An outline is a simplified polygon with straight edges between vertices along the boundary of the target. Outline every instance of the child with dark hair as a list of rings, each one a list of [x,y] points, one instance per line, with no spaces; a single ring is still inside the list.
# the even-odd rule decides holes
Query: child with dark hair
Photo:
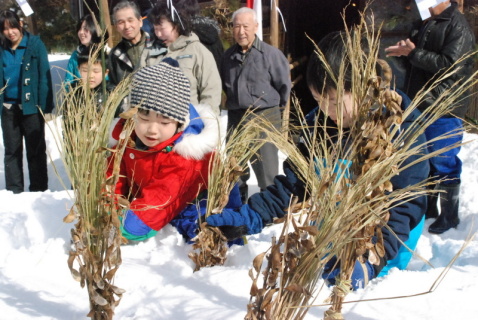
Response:
[[[95,97],[98,109],[102,107],[103,102],[106,100],[107,96],[104,96],[102,86],[103,81],[107,81],[108,69],[103,70],[103,63],[101,54],[99,52],[95,52],[96,48],[94,47],[85,47],[80,51],[77,59],[78,63],[78,71],[80,75],[80,79],[83,86],[81,92],[87,86],[90,91]],[[105,65],[107,65],[108,58],[106,54],[104,57],[105,61]]]
[[[120,168],[120,178],[116,186],[116,193],[130,201],[129,209],[125,211],[121,228],[123,236],[130,240],[144,240],[154,236],[162,228],[169,223],[173,224],[184,237],[188,240],[195,236],[198,216],[197,206],[205,206],[204,196],[208,185],[209,163],[219,139],[218,122],[217,116],[206,105],[195,105],[191,103],[189,81],[179,67],[177,61],[168,58],[156,65],[142,68],[136,72],[133,79],[131,95],[131,106],[140,106],[135,118],[134,130],[122,158]],[[113,137],[118,140],[124,125],[124,120],[120,120],[113,131]]]
[[[218,114],[221,101],[221,95],[222,91],[221,80],[215,60],[212,54],[200,41],[198,37],[192,30],[192,19],[188,1],[176,0],[160,0],[150,12],[148,18],[153,24],[156,37],[161,40],[168,49],[164,57],[169,57],[178,61],[181,69],[191,83],[191,102],[194,104],[207,104]]]
[[[68,99],[62,111],[63,123],[63,136],[69,135],[69,130],[73,130],[71,127],[71,122],[68,118],[72,110],[77,110],[77,108],[82,108],[89,107],[93,105],[98,112],[103,109],[104,104],[108,97],[109,93],[107,90],[107,81],[108,69],[103,70],[103,64],[102,57],[99,51],[94,45],[90,47],[82,47],[77,57],[79,80],[72,83],[69,89],[68,95],[73,95],[72,99]],[[121,110],[121,106],[118,106],[115,116],[117,118]],[[105,54],[105,66],[107,63],[107,57]],[[103,81],[105,81],[105,90],[103,90]],[[73,114],[77,114],[75,111]]]
[[[72,53],[69,60],[65,76],[64,83],[68,85],[71,85],[80,78],[78,58],[79,54],[86,49],[93,47],[97,47],[102,41],[102,35],[98,27],[97,22],[91,14],[87,14],[78,21],[76,29],[79,41],[79,45]],[[105,37],[105,41],[108,36],[106,32]],[[105,49],[108,51],[108,48]]]
[[[325,57],[330,69],[325,65],[315,53],[311,56],[307,70],[307,83],[312,94],[319,106],[307,115],[308,125],[318,130],[317,134],[318,138],[325,136],[337,139],[339,127],[343,128],[345,137],[347,131],[357,120],[357,106],[352,94],[352,66],[347,60],[344,33],[335,32],[326,36],[318,43],[318,47]],[[407,248],[414,249],[422,232],[427,201],[426,196],[418,196],[408,201],[401,203],[389,209],[390,215],[388,226],[382,229],[385,253],[378,265],[372,265],[368,260],[362,263],[357,260],[352,277],[352,288],[357,289],[367,284],[367,280],[386,274],[391,267],[405,269],[412,255]],[[273,185],[268,186],[265,191],[252,195],[246,204],[237,211],[226,209],[220,214],[210,216],[205,220],[209,225],[218,227],[227,226],[228,231],[231,227],[246,228],[249,234],[257,233],[265,226],[285,215],[284,208],[288,208],[291,197],[296,196],[300,199],[305,199],[306,185],[295,172],[292,164],[287,161],[284,164],[284,175],[275,176]],[[412,165],[391,180],[394,190],[418,184],[427,179],[429,170],[428,161],[423,161]],[[400,130],[406,131],[421,113],[415,109],[400,125]],[[324,270],[323,277],[332,284],[339,273],[339,268],[333,269],[331,264],[329,269]],[[339,79],[340,69],[345,68],[343,83],[343,92],[337,92],[338,86],[334,79]],[[398,91],[397,92],[402,98],[401,107],[404,111],[411,102],[407,96]],[[417,160],[421,155],[412,155],[401,164],[405,167]],[[426,144],[425,137],[422,133],[413,144],[417,146]],[[347,154],[347,137],[339,141],[330,141],[334,144],[343,143],[344,154]],[[299,148],[305,155],[309,152],[305,143],[299,143]],[[326,134],[320,130],[328,130]],[[403,241],[407,247],[402,246]]]

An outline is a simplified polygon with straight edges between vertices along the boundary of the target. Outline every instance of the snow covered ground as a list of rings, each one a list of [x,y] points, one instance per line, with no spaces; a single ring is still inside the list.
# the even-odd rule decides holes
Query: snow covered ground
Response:
[[[24,193],[15,195],[5,190],[3,159],[3,137],[0,137],[0,319],[85,319],[89,309],[87,292],[71,277],[67,264],[70,236],[69,231],[74,225],[61,222],[72,204],[71,194],[62,187],[60,177],[69,186],[52,134],[47,131],[47,144],[51,159],[49,167],[50,190],[42,193]],[[272,235],[279,234],[281,225],[267,228],[261,234],[248,237],[248,245],[230,248],[226,264],[221,267],[206,268],[194,273],[193,262],[186,256],[191,249],[170,225],[164,228],[156,237],[145,242],[122,247],[123,263],[116,274],[115,285],[126,290],[115,314],[115,319],[172,319],[176,320],[199,319],[244,319],[251,281],[247,274],[256,255],[268,249]],[[461,149],[460,155],[464,164],[460,211],[461,225],[441,235],[431,235],[425,230],[418,245],[417,254],[429,261],[434,267],[429,266],[418,257],[414,258],[406,271],[392,270],[388,276],[374,280],[365,288],[347,296],[347,301],[365,300],[415,295],[427,292],[470,235],[478,231],[475,221],[478,215],[478,135],[466,134],[464,140],[474,140]],[[423,320],[478,319],[478,240],[474,239],[462,253],[446,276],[433,293],[406,298],[350,303],[344,306],[344,317],[349,320],[386,319],[390,320],[417,319]],[[312,308],[305,319],[322,319],[326,306]],[[316,300],[321,305],[331,291],[324,288]],[[426,229],[432,221],[426,221]],[[253,177],[250,184],[256,183]],[[53,165],[58,173],[56,177]]]

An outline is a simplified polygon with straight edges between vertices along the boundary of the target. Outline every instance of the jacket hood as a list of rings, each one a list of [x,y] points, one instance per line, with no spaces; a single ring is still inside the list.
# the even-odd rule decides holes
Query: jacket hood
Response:
[[[176,41],[171,44],[170,45],[168,48],[169,51],[175,51],[181,49],[185,47],[190,43],[195,42],[200,42],[198,37],[193,31],[190,36],[186,36],[182,35],[177,38]]]
[[[219,120],[209,105],[201,104],[196,106],[190,105],[190,117],[189,122],[179,138],[177,139],[173,148],[174,151],[185,158],[192,158],[197,160],[202,159],[205,155],[214,151],[218,145],[219,139]]]

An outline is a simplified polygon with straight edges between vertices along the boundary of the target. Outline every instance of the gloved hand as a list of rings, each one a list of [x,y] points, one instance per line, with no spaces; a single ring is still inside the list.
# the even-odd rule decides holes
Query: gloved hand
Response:
[[[219,214],[210,215],[206,220],[207,224],[211,226],[218,227],[223,233],[228,240],[233,240],[244,235],[249,235],[258,233],[263,229],[263,224],[261,216],[246,204],[241,207],[239,211],[235,211],[230,209],[225,209]]]
[[[367,285],[369,281],[375,277],[375,270],[372,264],[367,260],[363,264],[357,259],[352,273],[351,280],[352,289],[355,290],[363,288]],[[335,266],[336,262],[336,257],[334,257],[330,260],[329,260],[325,266],[322,278],[326,281],[329,286],[335,286],[336,278],[340,273],[340,265]]]
[[[133,235],[138,236],[144,235],[151,231],[152,229],[146,225],[143,221],[139,219],[137,215],[131,210],[127,210],[124,215],[123,226],[124,229],[129,233]]]
[[[120,229],[123,236],[124,237],[129,240],[140,241],[153,237],[158,233],[149,227],[141,220],[137,216],[132,210],[127,210],[124,214],[124,218],[119,217],[122,222]]]
[[[170,224],[174,226],[178,231],[189,243],[197,235],[198,231],[198,226],[199,222],[198,219],[204,215],[206,211],[207,200],[208,199],[204,198],[199,201],[199,203],[195,202],[190,204],[183,209],[180,214],[175,217],[170,223]]]

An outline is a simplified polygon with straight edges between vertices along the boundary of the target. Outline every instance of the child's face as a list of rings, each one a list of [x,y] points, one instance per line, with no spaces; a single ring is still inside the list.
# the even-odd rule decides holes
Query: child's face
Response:
[[[102,70],[102,66],[100,62],[97,62],[90,65],[87,63],[82,63],[79,67],[80,74],[82,82],[88,85],[90,89],[93,89],[97,87],[101,84],[103,79],[106,75],[108,72],[107,70],[105,74],[104,75]]]
[[[166,46],[168,46],[174,42],[179,36],[179,34],[177,30],[171,22],[165,18],[161,18],[159,24],[154,24],[154,31],[156,36],[163,41]]]
[[[352,94],[350,92],[346,92],[341,96],[342,108],[342,118],[339,117],[340,113],[339,109],[341,105],[339,101],[338,102],[337,92],[334,88],[327,91],[324,95],[320,94],[314,89],[310,88],[310,90],[314,98],[318,103],[321,110],[328,115],[329,118],[339,125],[341,124],[345,128],[349,128],[353,123],[356,112],[356,105],[353,100]]]
[[[178,126],[178,121],[173,120],[163,116],[156,112],[140,109],[139,110],[136,116],[135,131],[137,136],[146,146],[150,147],[154,147],[159,144],[173,137],[177,130]]]

